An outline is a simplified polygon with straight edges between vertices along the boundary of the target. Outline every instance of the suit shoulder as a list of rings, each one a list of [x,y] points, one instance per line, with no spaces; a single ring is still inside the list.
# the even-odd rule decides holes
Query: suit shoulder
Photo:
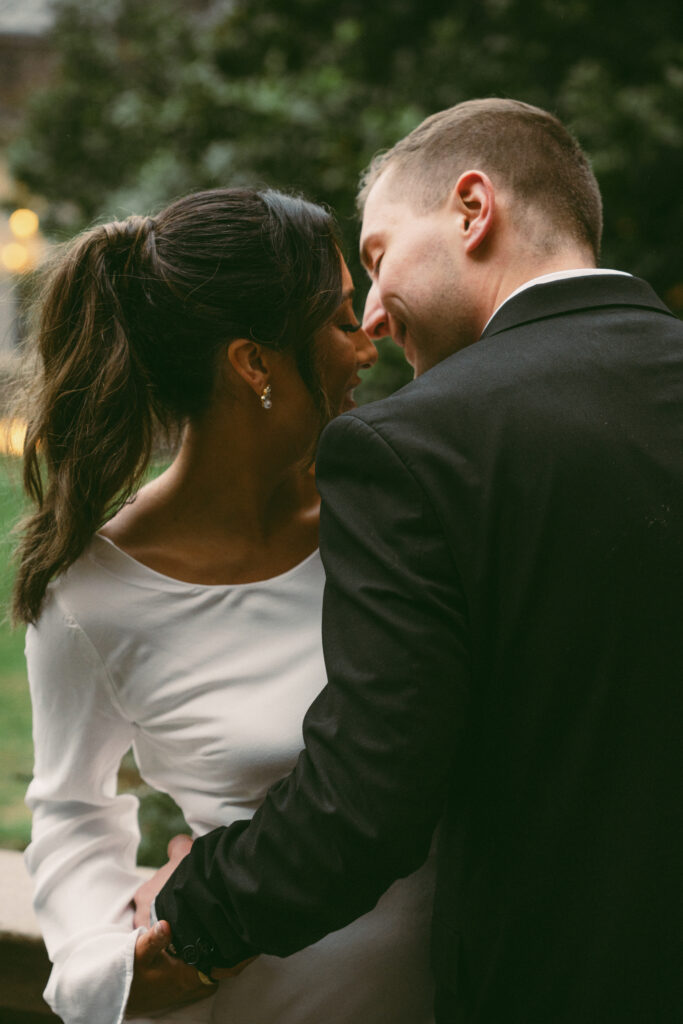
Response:
[[[389,396],[365,405],[343,416],[342,420],[352,419],[369,427],[383,436],[392,436],[396,432],[403,434],[426,429],[433,418],[440,418],[441,411],[448,410],[451,415],[477,402],[478,396],[492,386],[492,376],[489,365],[488,353],[481,351],[481,342],[468,349],[454,354]]]

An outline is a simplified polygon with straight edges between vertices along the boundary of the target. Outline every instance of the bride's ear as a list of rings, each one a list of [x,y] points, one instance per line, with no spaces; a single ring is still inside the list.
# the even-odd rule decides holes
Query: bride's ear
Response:
[[[228,365],[257,395],[261,395],[270,378],[270,363],[268,350],[255,341],[243,338],[238,338],[229,343],[226,354],[226,369]]]

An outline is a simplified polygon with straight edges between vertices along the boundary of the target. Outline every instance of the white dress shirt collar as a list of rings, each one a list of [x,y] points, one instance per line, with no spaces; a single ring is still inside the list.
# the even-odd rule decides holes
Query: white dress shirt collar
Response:
[[[525,282],[517,288],[499,304],[485,326],[484,330],[504,304],[523,291],[535,285],[577,277],[593,275],[609,275],[632,276],[626,272],[603,268],[578,268],[558,271],[535,277]]]

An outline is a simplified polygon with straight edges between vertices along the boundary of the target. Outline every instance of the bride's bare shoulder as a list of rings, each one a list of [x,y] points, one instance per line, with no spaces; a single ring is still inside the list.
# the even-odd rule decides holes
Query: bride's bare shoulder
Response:
[[[163,497],[163,483],[156,479],[146,484],[130,499],[122,507],[115,515],[102,526],[98,532],[122,549],[131,554],[148,546],[157,544],[163,521],[166,517],[166,503]]]

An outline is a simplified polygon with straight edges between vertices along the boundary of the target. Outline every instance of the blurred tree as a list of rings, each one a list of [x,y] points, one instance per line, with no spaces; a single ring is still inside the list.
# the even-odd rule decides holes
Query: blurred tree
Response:
[[[432,111],[475,96],[510,95],[555,111],[576,133],[591,156],[604,193],[606,219],[603,263],[643,274],[679,313],[683,310],[683,274],[679,253],[683,214],[683,39],[673,29],[680,19],[678,0],[622,1],[618,8],[577,0],[396,0],[387,6],[359,0],[201,0],[146,0],[56,0],[57,20],[54,35],[60,66],[52,86],[35,97],[24,131],[10,150],[13,172],[20,181],[50,202],[46,226],[59,234],[69,233],[97,217],[151,210],[180,193],[194,188],[256,182],[300,190],[333,206],[340,217],[354,274],[362,285],[355,254],[354,196],[359,173],[376,150],[390,145]],[[408,377],[400,360],[384,357],[368,387],[367,396],[383,394]]]

